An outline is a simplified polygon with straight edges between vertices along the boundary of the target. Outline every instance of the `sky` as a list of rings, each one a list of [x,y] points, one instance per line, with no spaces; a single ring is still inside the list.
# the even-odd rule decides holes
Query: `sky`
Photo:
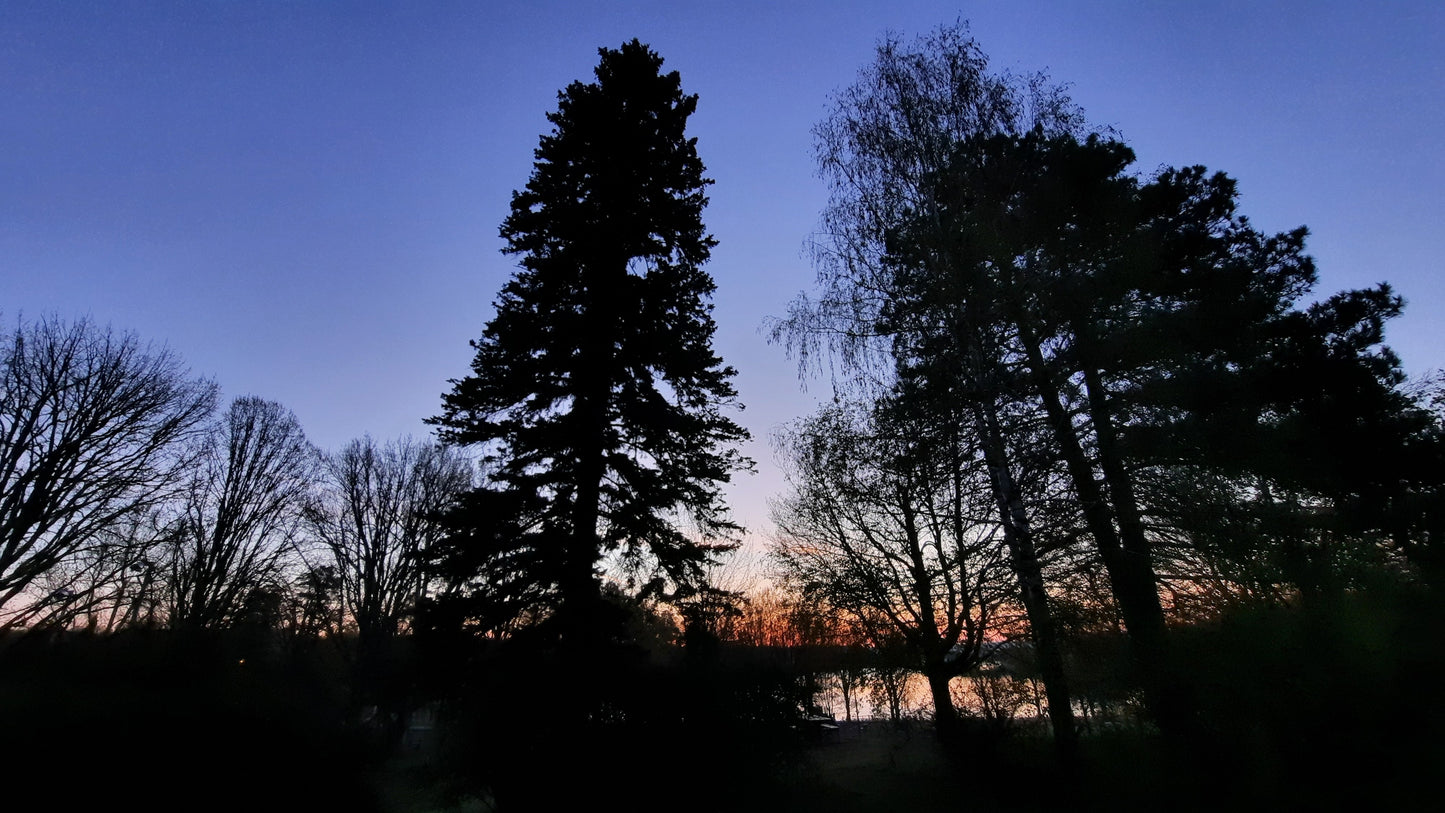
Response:
[[[828,194],[816,171],[811,130],[889,32],[907,39],[964,19],[996,70],[1046,73],[1067,86],[1092,123],[1112,126],[1137,154],[1139,172],[1198,163],[1238,179],[1242,213],[1266,232],[1308,225],[1321,280],[1318,295],[1388,280],[1408,303],[1387,334],[1412,376],[1445,366],[1435,318],[1445,304],[1439,259],[1445,256],[1445,162],[1438,151],[1445,118],[1445,5],[1433,2],[848,2],[634,2],[82,2],[0,1],[0,324],[45,315],[91,319],[166,346],[230,397],[255,394],[289,406],[318,448],[337,449],[355,437],[426,436],[449,379],[463,377],[499,290],[517,268],[497,235],[513,191],[524,186],[558,91],[574,80],[591,81],[599,50],[637,38],[655,49],[700,103],[688,126],[713,183],[704,220],[719,243],[708,266],[717,283],[715,349],[734,368],[757,470],[728,488],[734,514],[759,541],[768,535],[767,499],[784,485],[769,442],[774,430],[832,397],[827,380],[800,380],[795,362],[769,341],[763,324],[813,283],[815,271],[804,249]]]

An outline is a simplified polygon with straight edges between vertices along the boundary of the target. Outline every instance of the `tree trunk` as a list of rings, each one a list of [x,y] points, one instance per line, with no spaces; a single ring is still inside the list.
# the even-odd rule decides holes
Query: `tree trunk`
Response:
[[[561,577],[563,623],[561,631],[564,641],[586,651],[603,642],[600,586],[594,570],[601,551],[596,529],[601,515],[601,485],[606,472],[605,455],[609,405],[611,397],[616,337],[616,295],[627,268],[625,259],[612,262],[600,261],[586,275],[588,290],[584,321],[588,338],[574,374],[578,393],[573,406],[577,416],[575,445],[577,457],[572,526]]]
[[[957,720],[957,712],[953,704],[950,685],[953,671],[945,663],[929,663],[924,670],[929,687],[933,704],[936,729],[940,734],[945,735],[950,731]]]
[[[1085,373],[1087,399],[1099,449],[1100,462],[1114,499],[1112,506],[1096,476],[1072,419],[1060,399],[1060,391],[1042,355],[1038,341],[1022,316],[1018,318],[1020,335],[1036,393],[1040,397],[1090,531],[1110,579],[1111,588],[1128,634],[1131,653],[1150,713],[1167,737],[1184,734],[1186,711],[1176,683],[1167,678],[1166,658],[1167,635],[1151,555],[1130,483],[1117,456],[1109,413],[1101,402],[1102,386],[1090,387],[1089,382],[1099,383],[1097,371],[1091,369]],[[1114,523],[1117,516],[1122,526],[1136,533],[1127,545]],[[1107,475],[1114,470],[1119,487]]]
[[[1194,722],[1186,684],[1172,673],[1166,622],[1157,589],[1157,576],[1152,565],[1152,546],[1145,531],[1132,481],[1119,449],[1107,392],[1098,370],[1087,364],[1084,375],[1088,404],[1095,431],[1099,459],[1119,523],[1121,552],[1118,564],[1122,579],[1114,578],[1115,593],[1131,639],[1136,642],[1137,654],[1154,718],[1166,736],[1197,741],[1200,734]]]
[[[997,415],[992,409],[976,404],[973,408],[989,471],[992,490],[997,503],[1012,567],[1015,573],[1035,646],[1041,678],[1044,683],[1056,750],[1062,762],[1070,765],[1077,755],[1077,733],[1074,724],[1070,693],[1057,632],[1045,589],[1041,567],[1023,503],[1009,466],[1006,449]]]

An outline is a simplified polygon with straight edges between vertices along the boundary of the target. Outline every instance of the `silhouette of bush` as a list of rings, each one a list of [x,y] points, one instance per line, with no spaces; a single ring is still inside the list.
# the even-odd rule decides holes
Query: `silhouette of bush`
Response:
[[[130,802],[149,810],[374,809],[367,777],[377,758],[347,721],[344,690],[324,659],[296,652],[265,653],[223,634],[178,635],[170,632],[140,630],[102,636],[66,635],[8,645],[0,655],[0,719],[5,719],[4,760],[7,772],[65,810]]]
[[[1180,631],[1180,673],[1192,675],[1199,714],[1212,741],[1200,744],[1206,770],[1245,797],[1288,808],[1313,802],[1331,807],[1355,804],[1373,809],[1413,803],[1426,796],[1445,751],[1441,738],[1445,704],[1438,687],[1445,684],[1445,644],[1438,635],[1445,613],[1439,598],[1400,589],[1338,595],[1303,607],[1237,611],[1214,623]]]
[[[782,776],[803,742],[797,720],[800,701],[792,674],[754,665],[730,664],[715,655],[700,661],[649,658],[640,650],[621,646],[581,659],[523,645],[496,648],[474,664],[464,685],[445,706],[441,759],[458,795],[487,791],[504,809],[548,810],[612,800],[629,810],[671,809],[726,810],[760,795]]]

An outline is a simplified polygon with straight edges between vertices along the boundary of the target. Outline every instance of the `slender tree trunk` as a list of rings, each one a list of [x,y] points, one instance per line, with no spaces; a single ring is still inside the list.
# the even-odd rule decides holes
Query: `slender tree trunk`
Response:
[[[1107,391],[1097,369],[1090,364],[1084,371],[1087,400],[1095,433],[1099,459],[1119,523],[1121,552],[1120,559],[1124,589],[1130,600],[1126,605],[1120,592],[1121,580],[1115,579],[1115,588],[1131,639],[1138,642],[1147,692],[1152,689],[1152,707],[1156,719],[1165,735],[1195,739],[1199,733],[1194,723],[1186,685],[1173,674],[1166,623],[1157,588],[1157,576],[1153,568],[1152,547],[1145,530],[1131,479],[1119,448]]]
[[[1169,737],[1187,736],[1187,707],[1177,682],[1169,679],[1167,667],[1167,632],[1150,551],[1131,484],[1117,451],[1111,418],[1097,370],[1090,368],[1085,371],[1086,398],[1094,428],[1100,464],[1114,500],[1107,498],[1087,455],[1071,416],[1060,400],[1060,389],[1042,355],[1040,343],[1023,316],[1017,318],[1020,339],[1024,348],[1036,394],[1040,397],[1089,529],[1110,578],[1111,587],[1128,634],[1130,649],[1145,695],[1146,705],[1161,730]]]
[[[1026,511],[1010,468],[1001,428],[996,412],[979,403],[973,409],[1006,542],[1035,645],[1041,677],[1044,682],[1056,749],[1061,761],[1070,765],[1077,755],[1077,733],[1074,724],[1070,693],[1057,631],[1045,589],[1043,576]]]
[[[917,595],[920,619],[929,620],[919,628],[925,658],[924,673],[929,685],[932,698],[936,731],[941,736],[947,737],[953,730],[957,716],[948,683],[952,675],[947,660],[948,648],[940,637],[934,621],[933,610],[935,603],[931,579],[924,558],[923,544],[918,526],[918,518],[909,498],[902,500],[902,519],[907,540],[913,589]]]

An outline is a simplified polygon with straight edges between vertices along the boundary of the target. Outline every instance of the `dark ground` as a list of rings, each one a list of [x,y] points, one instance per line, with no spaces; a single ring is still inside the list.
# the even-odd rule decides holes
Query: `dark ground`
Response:
[[[786,811],[790,813],[1000,813],[1174,811],[1182,813],[1267,809],[1272,813],[1334,811],[1435,809],[1434,778],[1423,773],[1402,784],[1397,771],[1392,777],[1371,775],[1365,766],[1319,765],[1319,770],[1279,781],[1222,774],[1198,765],[1171,763],[1155,735],[1133,730],[1083,738],[1079,769],[1071,777],[1054,768],[1049,741],[1019,734],[986,748],[944,748],[926,722],[899,727],[885,723],[843,725],[837,736],[809,745],[798,760],[786,767],[764,797],[750,796],[727,809],[747,813]],[[478,813],[495,810],[485,799],[448,800],[429,781],[424,761],[414,755],[394,760],[378,777],[383,813]],[[625,794],[625,782],[617,788],[600,790],[597,808],[612,807],[608,793]],[[681,798],[674,809],[684,812],[694,808]],[[718,790],[731,781],[727,776],[715,776]],[[705,799],[714,791],[699,787],[698,795]]]

